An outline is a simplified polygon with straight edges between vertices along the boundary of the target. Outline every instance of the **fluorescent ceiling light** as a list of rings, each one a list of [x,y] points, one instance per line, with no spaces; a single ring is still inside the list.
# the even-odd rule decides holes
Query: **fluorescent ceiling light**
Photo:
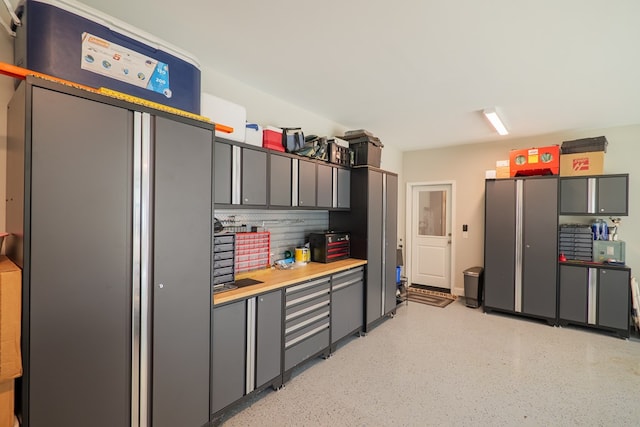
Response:
[[[495,109],[484,109],[483,113],[493,126],[499,135],[507,135],[508,131],[499,116]]]

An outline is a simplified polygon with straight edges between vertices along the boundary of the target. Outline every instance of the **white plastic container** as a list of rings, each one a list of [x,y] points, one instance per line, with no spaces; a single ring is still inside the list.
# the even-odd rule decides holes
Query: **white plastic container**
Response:
[[[263,128],[261,125],[253,123],[246,123],[245,128],[245,143],[256,146],[262,147],[263,141]]]
[[[215,123],[232,127],[233,133],[226,133],[218,131],[215,132],[217,137],[240,142],[245,142],[246,111],[245,107],[231,102],[207,93],[201,93],[201,110],[200,114],[210,119]]]

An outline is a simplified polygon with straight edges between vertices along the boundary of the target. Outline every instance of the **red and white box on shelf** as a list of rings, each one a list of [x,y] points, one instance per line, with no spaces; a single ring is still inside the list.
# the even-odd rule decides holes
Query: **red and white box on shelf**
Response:
[[[544,147],[512,150],[510,152],[510,160],[509,164],[511,177],[541,175],[558,175],[560,168],[560,147],[556,145]]]
[[[266,148],[277,151],[286,152],[282,142],[282,134],[283,132],[281,128],[270,126],[268,126],[263,129],[263,147]]]
[[[235,248],[235,272],[237,273],[270,267],[270,232],[266,232],[244,232],[236,233]]]

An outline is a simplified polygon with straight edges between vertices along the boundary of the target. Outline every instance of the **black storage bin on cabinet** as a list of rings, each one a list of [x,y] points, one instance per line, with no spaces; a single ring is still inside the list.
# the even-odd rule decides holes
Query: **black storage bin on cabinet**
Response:
[[[353,152],[354,159],[353,164],[354,166],[367,165],[376,167],[380,167],[381,161],[381,155],[382,147],[371,142],[368,142],[358,142],[354,143],[350,142],[350,147]]]

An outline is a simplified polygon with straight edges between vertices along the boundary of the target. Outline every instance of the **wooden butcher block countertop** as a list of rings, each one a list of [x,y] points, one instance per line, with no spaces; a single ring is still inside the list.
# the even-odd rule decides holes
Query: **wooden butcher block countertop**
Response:
[[[261,281],[262,283],[242,287],[214,294],[213,299],[213,304],[218,305],[246,298],[250,298],[254,295],[281,288],[307,280],[317,278],[367,264],[367,260],[354,259],[350,258],[329,263],[321,263],[311,262],[304,266],[297,266],[291,269],[281,270],[273,268],[242,273],[236,276],[236,280],[247,278]]]

